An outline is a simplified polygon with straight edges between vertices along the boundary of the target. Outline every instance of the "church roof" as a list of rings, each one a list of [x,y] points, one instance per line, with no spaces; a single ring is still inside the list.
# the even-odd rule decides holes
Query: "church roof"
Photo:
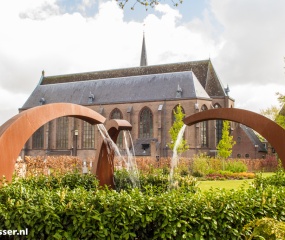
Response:
[[[266,148],[264,146],[260,140],[252,129],[242,124],[240,124],[240,126],[242,129],[246,134],[252,143],[253,145],[257,145],[258,147],[258,152],[267,152]]]
[[[26,109],[40,105],[40,101],[44,100],[45,103],[67,102],[83,105],[89,105],[108,104],[134,102],[159,101],[180,99],[189,99],[202,98],[209,99],[209,96],[200,82],[192,71],[186,71],[182,72],[174,72],[153,74],[145,75],[129,76],[114,78],[110,78],[94,79],[82,81],[63,81],[59,83],[51,82],[43,82],[37,86],[22,108],[22,109]],[[177,96],[178,86],[181,90],[181,95]],[[89,101],[91,97],[93,101]]]
[[[193,71],[199,81],[204,88],[207,92],[209,96],[214,97],[222,97],[226,96],[225,90],[216,73],[214,69],[210,59],[208,60],[196,61],[177,63],[157,65],[138,67],[118,69],[91,72],[70,74],[54,76],[42,77],[40,84],[43,85],[60,83],[77,82],[81,81],[94,80],[114,78],[121,78],[135,76],[148,75],[179,72],[188,71]]]

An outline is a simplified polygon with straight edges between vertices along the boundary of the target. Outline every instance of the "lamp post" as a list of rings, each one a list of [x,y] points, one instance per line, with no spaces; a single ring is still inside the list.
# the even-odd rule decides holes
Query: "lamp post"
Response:
[[[78,130],[76,130],[78,129],[74,130],[75,140],[74,153],[75,156],[77,156],[77,146],[78,134]]]
[[[257,153],[258,145],[256,143],[255,148],[255,160],[257,157]]]
[[[166,157],[168,157],[168,151],[169,147],[167,143],[165,147],[166,153]]]
[[[87,174],[88,173],[88,169],[86,163],[86,161],[83,162],[82,172],[83,174]]]

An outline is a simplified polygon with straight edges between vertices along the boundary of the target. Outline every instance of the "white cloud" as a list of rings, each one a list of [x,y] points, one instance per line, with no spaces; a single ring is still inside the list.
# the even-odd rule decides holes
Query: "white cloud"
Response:
[[[153,14],[148,15],[145,20],[146,26],[146,38],[149,55],[149,64],[158,64],[174,62],[207,59],[211,56],[216,56],[218,48],[220,49],[221,42],[211,38],[214,27],[210,23],[206,12],[204,19],[195,19],[188,23],[181,24],[179,21],[181,16],[177,10],[172,9],[167,5],[159,5],[155,8],[160,12],[165,13],[160,17]]]
[[[280,107],[280,104],[277,99],[276,92],[285,92],[285,85],[281,86],[275,83],[271,83],[263,85],[258,85],[249,83],[246,84],[234,86],[230,88],[230,95],[236,100],[235,107],[238,108],[254,111],[258,113],[262,110],[266,109],[272,106]]]
[[[11,93],[10,91],[4,90],[0,88],[0,125],[6,121],[10,118],[18,113],[18,108],[20,108],[24,101],[27,99],[28,95],[28,94]]]
[[[230,83],[234,85],[244,84],[250,82],[258,85],[263,84],[274,83],[283,84],[284,80],[284,64],[283,59],[285,52],[285,46],[284,42],[285,36],[285,28],[282,26],[285,19],[284,11],[285,7],[285,1],[281,0],[272,1],[266,0],[237,1],[233,0],[224,1],[212,0],[212,9],[216,17],[224,29],[223,36],[225,41],[222,49],[217,59],[216,59],[220,75]]]
[[[37,2],[33,2],[33,4],[37,4],[37,6],[32,5],[32,7],[27,9],[24,11],[19,13],[19,17],[24,19],[29,18],[27,19],[38,20],[43,20],[48,18],[52,16],[58,15],[60,13],[59,8],[54,2],[40,1],[35,1]]]

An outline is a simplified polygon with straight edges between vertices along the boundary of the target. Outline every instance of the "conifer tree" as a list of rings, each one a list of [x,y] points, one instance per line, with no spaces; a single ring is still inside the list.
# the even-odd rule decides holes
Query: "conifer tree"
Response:
[[[174,118],[175,119],[173,124],[169,131],[171,138],[171,143],[169,143],[169,146],[171,150],[173,150],[179,133],[182,128],[184,124],[183,120],[185,116],[185,115],[183,112],[181,105],[180,104],[176,107],[177,108],[173,110]],[[182,140],[180,144],[177,149],[177,153],[182,153],[189,149],[189,147],[186,140],[183,137]]]
[[[232,152],[232,148],[235,144],[236,143],[233,139],[233,136],[231,136],[229,130],[230,126],[230,122],[226,120],[224,121],[223,122],[222,137],[220,141],[217,146],[218,154],[218,156],[224,158],[224,159],[229,157],[230,156]]]

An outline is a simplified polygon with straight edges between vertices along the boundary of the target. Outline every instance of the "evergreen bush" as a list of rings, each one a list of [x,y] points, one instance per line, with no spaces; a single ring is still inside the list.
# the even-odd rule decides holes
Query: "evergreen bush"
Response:
[[[194,193],[182,185],[189,180],[188,186],[194,183],[192,177],[181,183],[180,188],[164,191],[157,191],[155,185],[144,186],[144,192],[137,188],[117,191],[100,188],[96,185],[87,189],[86,185],[92,177],[87,175],[76,175],[68,177],[63,185],[63,176],[53,181],[49,179],[14,179],[11,184],[3,184],[0,190],[0,229],[29,229],[29,235],[24,239],[243,239],[250,237],[251,231],[244,231],[244,226],[255,219],[270,218],[285,222],[285,208],[284,204],[285,192],[285,186],[272,186],[257,188],[253,186],[246,189],[241,189],[233,191],[219,190],[213,190],[203,193],[198,191]],[[153,177],[146,181],[158,182],[164,187],[164,182],[160,183],[162,179]],[[76,183],[70,184],[72,178]],[[13,238],[20,239],[20,235]],[[80,176],[84,180],[79,180]]]

